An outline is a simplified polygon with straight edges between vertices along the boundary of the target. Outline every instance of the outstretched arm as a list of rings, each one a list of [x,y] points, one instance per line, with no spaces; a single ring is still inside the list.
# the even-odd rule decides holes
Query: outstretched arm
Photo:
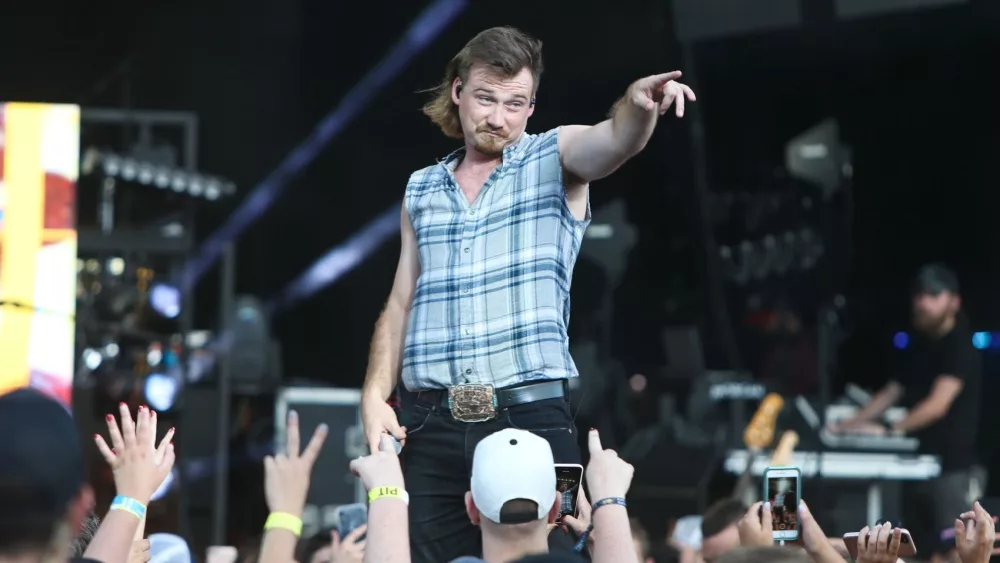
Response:
[[[690,88],[675,81],[682,74],[678,71],[642,78],[631,85],[625,95],[613,106],[610,118],[594,126],[574,125],[561,127],[559,133],[559,147],[563,166],[567,172],[583,182],[590,182],[607,176],[644,148],[654,130],[658,116],[664,114],[674,105],[677,117],[683,117],[686,100],[695,101],[695,95]]]

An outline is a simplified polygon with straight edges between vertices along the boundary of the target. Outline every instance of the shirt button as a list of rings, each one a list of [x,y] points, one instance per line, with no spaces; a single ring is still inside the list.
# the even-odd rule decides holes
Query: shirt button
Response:
[[[471,375],[472,373],[472,369],[470,368],[471,369],[466,369],[465,372],[466,375]]]
[[[464,331],[466,335],[470,335],[471,332],[470,329],[465,329],[465,331]]]
[[[466,294],[470,293],[468,288],[464,288],[466,289],[463,289],[463,293]]]
[[[464,252],[467,253],[471,252],[469,247],[465,247],[467,248],[464,248]]]
[[[469,209],[469,215],[475,215],[475,209]]]

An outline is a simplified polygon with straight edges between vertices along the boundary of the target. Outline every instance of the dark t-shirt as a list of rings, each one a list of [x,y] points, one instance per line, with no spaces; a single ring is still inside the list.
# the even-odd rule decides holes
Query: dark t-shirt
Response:
[[[912,347],[904,352],[899,370],[895,379],[904,387],[903,406],[910,409],[929,396],[935,381],[940,376],[951,376],[962,380],[963,388],[953,402],[944,418],[919,431],[912,434],[920,440],[920,448],[922,452],[940,456],[943,471],[969,469],[976,461],[976,435],[979,422],[982,363],[981,353],[972,345],[972,332],[966,319],[960,317],[951,331],[943,337],[933,339],[920,335],[915,336]]]

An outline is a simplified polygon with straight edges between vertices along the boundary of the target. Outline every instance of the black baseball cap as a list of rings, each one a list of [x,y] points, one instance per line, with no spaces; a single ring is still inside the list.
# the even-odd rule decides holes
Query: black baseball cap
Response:
[[[39,518],[50,518],[53,525],[66,514],[69,504],[79,493],[85,482],[84,459],[80,441],[72,416],[62,404],[33,389],[25,388],[0,395],[0,506],[12,508],[11,519],[29,514],[36,523]],[[17,525],[4,519],[3,524]]]
[[[936,295],[945,291],[957,294],[959,291],[959,283],[957,275],[945,265],[940,263],[932,263],[924,266],[919,270],[914,278],[913,283],[912,290],[914,294],[925,294]]]

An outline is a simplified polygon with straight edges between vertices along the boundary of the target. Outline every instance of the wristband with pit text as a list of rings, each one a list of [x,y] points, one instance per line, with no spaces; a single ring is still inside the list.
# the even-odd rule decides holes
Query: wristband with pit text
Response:
[[[402,487],[377,487],[370,490],[368,494],[369,503],[382,499],[392,498],[401,500],[408,505],[409,499],[408,493]]]
[[[110,507],[111,510],[121,510],[132,514],[141,520],[145,517],[147,508],[143,503],[133,498],[121,495],[117,495],[113,500]]]
[[[286,530],[292,533],[296,536],[301,536],[303,525],[302,519],[292,514],[280,512],[271,512],[265,523],[264,530],[277,529],[281,529]]]

